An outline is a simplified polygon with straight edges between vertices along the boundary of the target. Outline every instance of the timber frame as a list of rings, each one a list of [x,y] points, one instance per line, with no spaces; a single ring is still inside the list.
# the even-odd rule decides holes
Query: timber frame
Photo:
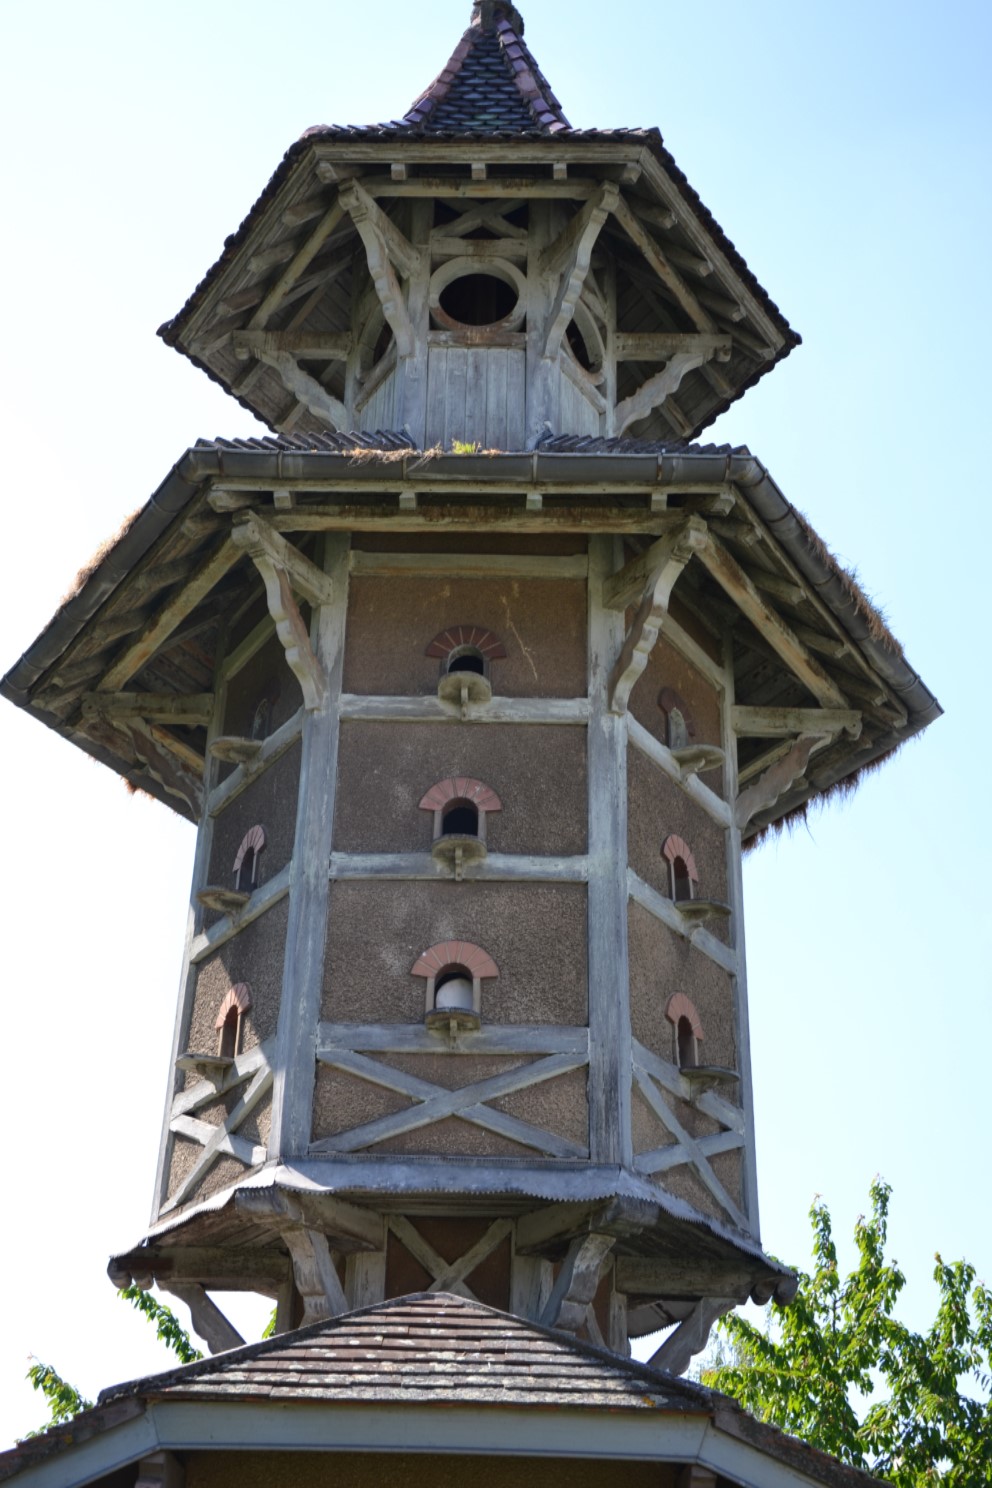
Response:
[[[656,131],[564,132],[550,138],[438,140],[330,129],[311,131],[289,154],[197,293],[161,333],[275,430],[302,436],[359,427],[407,428],[418,444],[476,443],[483,448],[533,447],[546,427],[597,436],[694,437],[800,340],[680,174]],[[443,290],[455,277],[471,273],[494,275],[513,287],[516,311],[491,325],[462,324],[443,308]],[[451,399],[451,386],[468,376],[468,400]]]

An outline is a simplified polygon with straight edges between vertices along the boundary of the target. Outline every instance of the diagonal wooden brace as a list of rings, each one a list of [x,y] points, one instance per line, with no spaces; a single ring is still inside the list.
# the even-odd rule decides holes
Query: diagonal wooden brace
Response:
[[[295,1282],[304,1304],[303,1325],[347,1313],[348,1304],[327,1238],[321,1231],[303,1228],[285,1230],[283,1237],[292,1258]]]
[[[667,613],[670,596],[675,584],[692,556],[705,548],[708,537],[706,525],[699,517],[690,517],[656,542],[643,557],[645,580],[639,606],[611,675],[609,689],[611,712],[622,714],[626,712],[631,691],[645,668]],[[614,578],[613,587],[604,594],[604,602],[609,608],[616,593],[624,595],[626,569]],[[639,566],[643,560],[634,560]]]
[[[783,758],[771,765],[757,781],[738,796],[735,808],[735,823],[741,830],[745,830],[755,815],[773,806],[803,774],[814,751],[830,742],[831,734],[803,734]]]
[[[289,665],[300,683],[307,711],[315,711],[322,707],[328,692],[327,678],[313,650],[308,633],[292,591],[294,586],[314,605],[329,603],[331,596],[331,583],[320,569],[252,513],[238,522],[231,536],[236,545],[249,554],[264,581],[268,606]]]
[[[576,1332],[585,1323],[587,1310],[595,1296],[604,1265],[616,1242],[617,1236],[595,1233],[575,1239],[569,1247],[541,1319],[542,1326],[559,1328],[565,1331]]]

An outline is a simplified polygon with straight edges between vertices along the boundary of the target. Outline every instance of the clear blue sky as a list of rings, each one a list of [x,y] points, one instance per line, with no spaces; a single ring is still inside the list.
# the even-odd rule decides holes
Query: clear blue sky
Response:
[[[773,1252],[802,1264],[809,1250],[805,1211],[820,1191],[846,1236],[876,1171],[894,1183],[893,1249],[912,1279],[905,1309],[918,1324],[927,1318],[932,1251],[969,1256],[992,1282],[988,1174],[990,1003],[986,656],[989,533],[984,393],[989,332],[990,6],[953,0],[941,8],[903,0],[712,1],[706,7],[532,0],[524,6],[528,39],[575,125],[659,125],[679,163],[806,342],[721,422],[713,435],[749,444],[881,604],[948,716],[856,794],[748,863],[746,885],[763,1240]],[[10,666],[47,620],[79,564],[140,503],[197,435],[251,433],[252,419],[153,335],[178,308],[256,197],[286,147],[307,125],[395,117],[444,64],[468,17],[469,0],[360,6],[181,0],[156,9],[110,1],[25,7],[6,0],[0,94],[2,233],[5,574],[0,591],[0,666]],[[0,717],[7,795],[4,803],[5,1321],[0,1347],[0,1443],[33,1426],[45,1412],[20,1381],[32,1350],[90,1389],[162,1366],[166,1356],[113,1296],[102,1270],[108,1253],[136,1242],[147,1217],[166,1081],[194,834],[160,806],[127,797],[119,781],[4,704]]]

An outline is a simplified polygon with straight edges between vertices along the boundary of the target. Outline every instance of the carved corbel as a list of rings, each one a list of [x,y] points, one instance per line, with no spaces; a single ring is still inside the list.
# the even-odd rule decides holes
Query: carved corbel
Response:
[[[700,552],[707,542],[706,524],[699,518],[691,517],[656,542],[647,552],[614,577],[604,591],[604,603],[609,607],[619,607],[630,586],[628,575],[632,572],[644,581],[639,605],[610,679],[610,710],[616,713],[626,712],[631,691],[646,666],[667,613],[672,589],[694,553]]]
[[[713,1324],[736,1305],[732,1299],[702,1298],[692,1309],[688,1316],[680,1322],[649,1361],[651,1366],[676,1375],[684,1373],[694,1356],[705,1348]]]
[[[565,332],[573,317],[590,269],[593,249],[608,216],[615,208],[619,199],[619,187],[612,183],[606,183],[571,220],[557,240],[545,251],[541,261],[541,272],[554,275],[560,274],[559,288],[546,322],[543,343],[543,355],[551,359],[558,355]]]
[[[274,350],[263,345],[249,347],[257,360],[276,371],[284,387],[316,417],[326,424],[333,432],[342,432],[347,428],[349,420],[345,405],[331,394],[319,381],[300,367],[293,354],[287,351]]]
[[[206,1344],[212,1355],[243,1346],[245,1341],[208,1295],[202,1286],[196,1283],[170,1280],[161,1282],[162,1289],[182,1301],[189,1309],[194,1330]]]
[[[803,734],[784,757],[769,767],[754,785],[741,792],[735,805],[735,823],[743,832],[756,814],[773,806],[803,774],[814,751],[830,742],[832,735],[827,732],[820,734]]]
[[[327,604],[331,598],[331,582],[318,567],[254,515],[250,514],[238,521],[232,532],[233,542],[251,557],[264,582],[268,607],[289,666],[300,683],[306,708],[312,711],[321,708],[327,695],[327,679],[311,645],[309,636],[292,591],[294,586],[312,605]]]
[[[283,1231],[283,1238],[291,1255],[296,1287],[302,1298],[304,1306],[303,1325],[336,1316],[348,1311],[348,1304],[326,1235],[319,1231],[300,1227]]]
[[[568,1250],[541,1318],[542,1325],[576,1333],[586,1321],[587,1312],[594,1299],[605,1264],[616,1242],[616,1236],[593,1233],[574,1240]]]
[[[413,355],[415,348],[414,330],[397,274],[409,279],[421,265],[421,255],[356,181],[340,190],[339,200],[351,217],[365,248],[369,270],[385,316],[395,336],[398,357],[404,358]]]
[[[615,413],[615,428],[617,436],[622,436],[631,425],[648,416],[653,410],[662,406],[668,398],[676,393],[687,374],[712,360],[716,354],[715,348],[707,346],[699,346],[694,349],[674,354],[662,371],[650,377],[630,396],[617,405]]]

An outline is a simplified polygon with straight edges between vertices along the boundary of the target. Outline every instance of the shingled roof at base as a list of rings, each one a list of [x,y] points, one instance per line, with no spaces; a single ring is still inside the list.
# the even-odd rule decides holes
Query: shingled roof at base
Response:
[[[875,1480],[746,1415],[733,1401],[714,1391],[461,1297],[444,1294],[416,1294],[326,1321],[204,1361],[103,1391],[95,1408],[41,1437],[32,1438],[0,1457],[0,1482],[23,1474],[26,1481],[58,1481],[66,1488],[100,1478],[127,1462],[126,1441],[133,1436],[137,1461],[156,1451],[391,1451],[638,1460],[699,1464],[728,1483],[762,1483],[768,1488],[817,1483],[832,1488],[865,1488]],[[430,1440],[417,1431],[423,1406],[429,1408]],[[102,1436],[107,1467],[99,1467]]]

